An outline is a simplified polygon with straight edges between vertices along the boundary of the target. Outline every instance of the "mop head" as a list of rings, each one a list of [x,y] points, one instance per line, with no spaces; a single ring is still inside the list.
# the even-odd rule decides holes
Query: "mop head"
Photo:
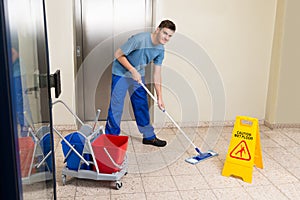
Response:
[[[214,157],[218,155],[217,153],[210,150],[204,153],[201,153],[196,156],[191,157],[186,159],[185,161],[192,164],[196,164],[204,160]]]

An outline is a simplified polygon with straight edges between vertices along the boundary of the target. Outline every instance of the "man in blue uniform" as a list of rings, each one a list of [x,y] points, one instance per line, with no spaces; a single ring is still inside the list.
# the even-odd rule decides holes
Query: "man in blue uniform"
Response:
[[[112,68],[112,74],[111,97],[106,126],[106,134],[120,135],[120,124],[123,111],[124,99],[127,91],[129,91],[131,101],[138,128],[143,135],[143,144],[152,145],[160,147],[166,146],[167,142],[159,139],[155,135],[153,126],[150,123],[150,118],[146,91],[138,84],[145,81],[145,67],[151,62],[153,62],[153,79],[157,96],[158,105],[160,109],[164,109],[164,105],[162,97],[161,82],[161,67],[164,57],[164,47],[163,45],[167,43],[175,32],[176,28],[175,24],[169,20],[163,20],[153,33],[147,32],[139,33],[130,37],[127,42],[122,45],[115,53],[115,59]]]

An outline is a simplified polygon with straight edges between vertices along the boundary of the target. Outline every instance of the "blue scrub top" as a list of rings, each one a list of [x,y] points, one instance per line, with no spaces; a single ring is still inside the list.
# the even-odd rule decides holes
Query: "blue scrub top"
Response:
[[[143,76],[145,75],[145,68],[152,60],[155,65],[161,66],[164,58],[164,46],[160,44],[158,45],[153,45],[151,38],[151,33],[147,32],[142,32],[144,33],[139,33],[130,37],[127,42],[123,44],[120,48],[129,61],[133,67],[135,67],[138,72]],[[112,73],[119,76],[126,77],[131,77],[131,73],[116,59],[115,59],[112,66]]]

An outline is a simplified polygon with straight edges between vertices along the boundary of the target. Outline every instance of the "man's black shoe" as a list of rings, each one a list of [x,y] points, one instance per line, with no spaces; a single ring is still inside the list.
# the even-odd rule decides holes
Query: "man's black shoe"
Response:
[[[159,139],[157,138],[153,138],[155,139],[148,140],[144,138],[142,142],[143,144],[156,146],[158,147],[162,147],[166,146],[167,142]]]

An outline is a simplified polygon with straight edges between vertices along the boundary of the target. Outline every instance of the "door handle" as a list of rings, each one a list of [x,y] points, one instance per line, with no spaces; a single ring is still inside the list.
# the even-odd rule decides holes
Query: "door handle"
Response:
[[[50,88],[54,87],[55,89],[55,98],[58,98],[61,93],[61,85],[60,70],[55,70],[57,71],[53,74],[50,74]]]
[[[60,74],[60,70],[57,70],[54,74],[50,74],[50,88],[55,88],[55,98],[58,98],[61,93],[61,83]],[[32,91],[39,91],[40,88],[46,88],[48,84],[47,75],[48,74],[39,74],[35,76],[35,82],[38,82],[37,86],[29,88],[26,89],[25,93],[28,93]]]

